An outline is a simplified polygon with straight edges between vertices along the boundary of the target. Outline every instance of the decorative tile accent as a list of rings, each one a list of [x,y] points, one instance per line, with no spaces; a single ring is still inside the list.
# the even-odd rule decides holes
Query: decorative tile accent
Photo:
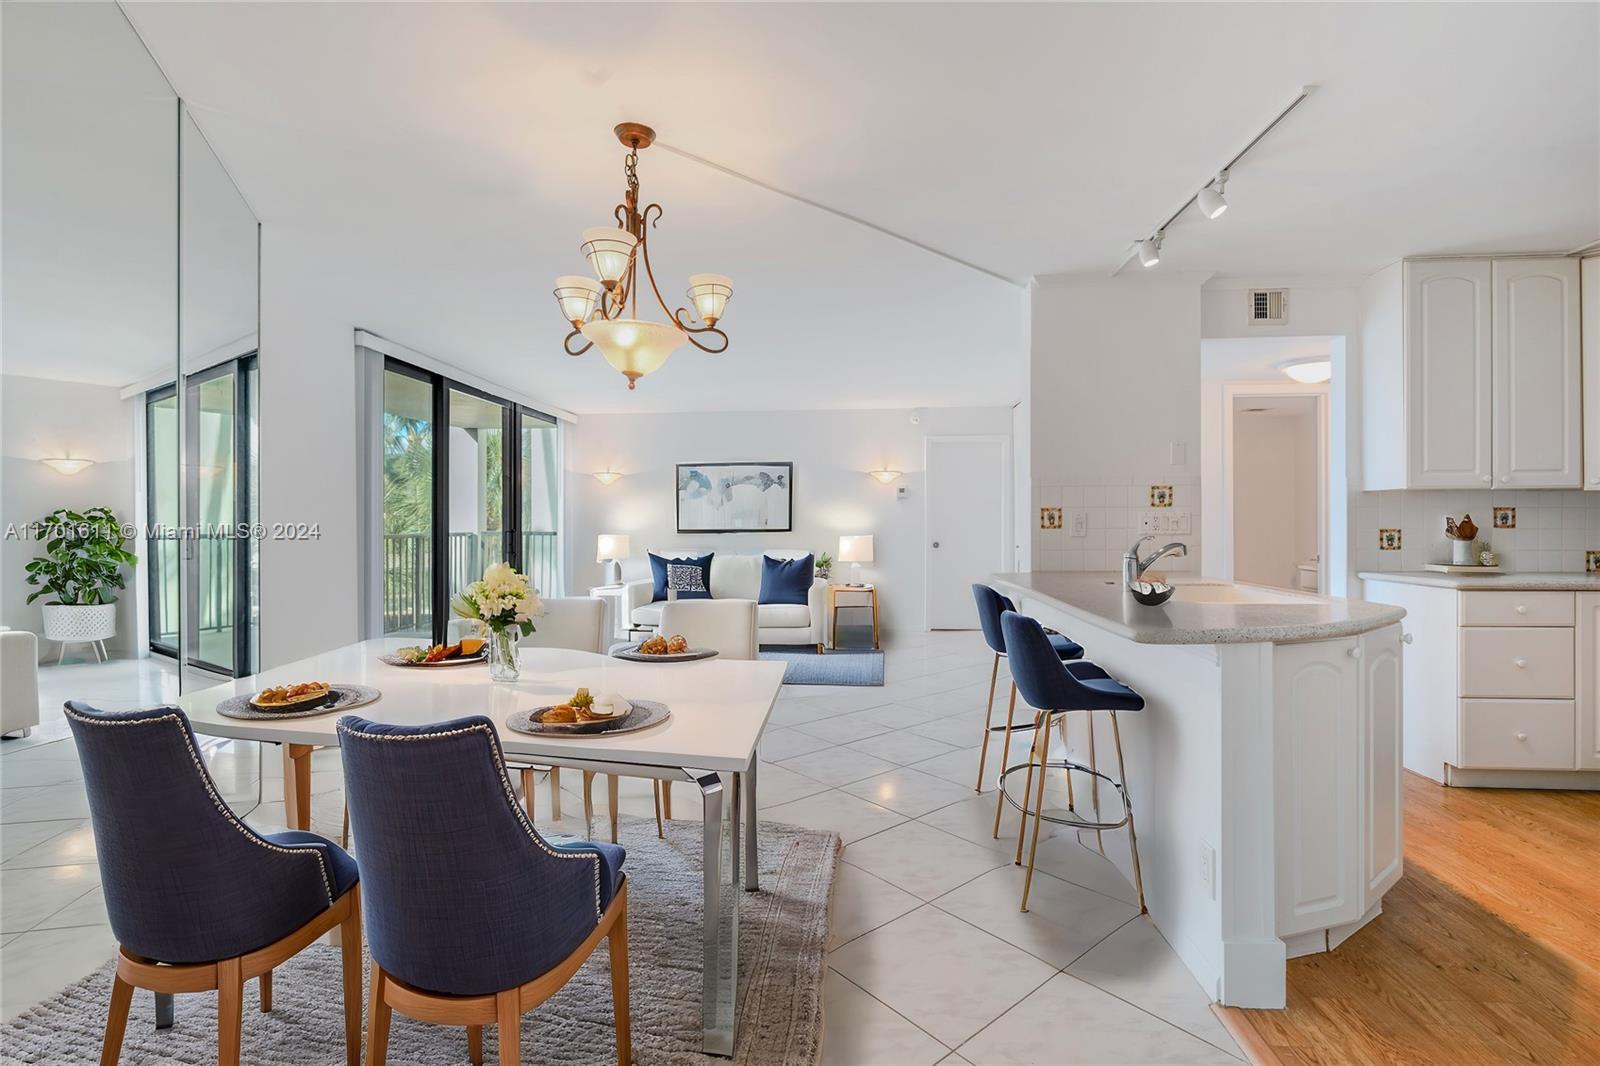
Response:
[[[1495,507],[1493,513],[1493,520],[1494,528],[1503,529],[1517,528],[1516,507]]]
[[[1173,487],[1169,485],[1151,485],[1150,490],[1150,506],[1156,508],[1167,508],[1173,506]]]
[[[1039,523],[1041,529],[1063,529],[1063,509],[1059,507],[1041,507]]]
[[[1378,530],[1378,546],[1380,550],[1389,551],[1401,551],[1403,538],[1401,528],[1383,528]]]
[[[1585,566],[1586,572],[1593,573],[1600,572],[1600,550],[1587,550],[1585,553]]]

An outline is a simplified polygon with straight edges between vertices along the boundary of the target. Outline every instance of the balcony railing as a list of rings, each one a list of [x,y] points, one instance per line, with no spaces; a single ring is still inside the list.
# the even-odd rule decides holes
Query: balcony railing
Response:
[[[432,626],[432,565],[431,536],[426,532],[385,534],[383,548],[383,621],[385,633],[430,633]],[[448,583],[453,594],[480,577],[489,563],[504,558],[506,533],[499,531],[449,533]],[[553,531],[524,532],[522,540],[523,570],[541,594],[558,595],[560,588],[558,534]]]

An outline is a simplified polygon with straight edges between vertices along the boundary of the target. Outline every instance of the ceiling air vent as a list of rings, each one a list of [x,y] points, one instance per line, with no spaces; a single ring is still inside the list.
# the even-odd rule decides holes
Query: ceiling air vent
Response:
[[[1249,301],[1249,322],[1253,325],[1274,325],[1286,322],[1288,295],[1287,289],[1253,289],[1248,291]]]

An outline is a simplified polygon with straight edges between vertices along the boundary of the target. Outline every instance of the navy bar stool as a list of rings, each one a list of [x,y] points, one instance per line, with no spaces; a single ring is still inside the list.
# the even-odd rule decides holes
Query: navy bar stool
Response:
[[[1146,911],[1132,805],[1126,786],[1126,775],[1117,717],[1119,711],[1141,711],[1145,704],[1141,695],[1112,678],[1091,662],[1062,663],[1042,626],[1035,620],[1014,612],[1005,612],[1000,620],[1015,684],[1028,704],[1035,708],[1035,742],[1030,750],[1022,804],[1018,805],[1005,791],[1005,778],[1024,766],[1005,766],[1000,776],[999,796],[1022,810],[1016,861],[1021,864],[1022,838],[1032,803],[1034,821],[1021,907],[1025,913],[1037,852],[1039,824],[1044,821],[1099,831],[1128,827],[1134,879],[1141,914]],[[1052,717],[1076,711],[1092,712],[1105,709],[1110,715],[1118,764],[1117,781],[1093,767],[1072,762],[1064,753],[1060,760],[1048,760],[1048,728]],[[1100,821],[1096,803],[1096,820],[1044,814],[1045,769],[1064,768],[1070,781],[1073,770],[1084,772],[1113,786],[1122,801],[1123,817],[1115,821]],[[1038,781],[1036,793],[1033,785],[1036,768]]]
[[[1007,655],[1000,620],[1003,613],[1017,610],[1010,599],[991,587],[980,583],[971,586],[975,599],[981,627],[986,642],[994,654],[985,724],[975,792],[981,792],[990,733],[1003,730],[1002,767],[1008,758],[1011,735],[1014,729],[1033,729],[1032,723],[1013,724],[1017,689],[1014,679],[1011,685],[1005,726],[994,726],[992,720],[999,662]],[[1058,633],[1046,631],[1048,640],[1060,660],[1079,660],[1085,655],[1082,646]],[[998,837],[1002,805],[997,802],[994,835]]]
[[[206,770],[187,717],[175,707],[107,713],[74,700],[63,708],[80,755],[109,921],[119,947],[102,1048],[101,1066],[116,1066],[135,987],[162,995],[217,991],[218,1063],[227,1066],[241,1063],[243,983],[258,978],[261,1012],[270,1012],[272,970],[334,928],[340,928],[347,1065],[356,1066],[360,1059],[361,935],[360,889],[356,861],[331,841],[306,831],[259,834],[234,816]]]

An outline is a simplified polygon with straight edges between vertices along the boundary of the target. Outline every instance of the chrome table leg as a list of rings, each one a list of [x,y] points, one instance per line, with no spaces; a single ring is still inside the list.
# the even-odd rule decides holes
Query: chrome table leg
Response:
[[[743,776],[740,788],[744,808],[745,890],[753,892],[759,890],[757,827],[757,764],[760,756],[754,756]]]
[[[702,1002],[703,1048],[707,1054],[732,1057],[735,1038],[735,1005],[737,981],[738,891],[722,891],[722,831],[724,816],[724,788],[719,774],[686,772],[701,790],[703,801],[703,890],[704,894]]]

